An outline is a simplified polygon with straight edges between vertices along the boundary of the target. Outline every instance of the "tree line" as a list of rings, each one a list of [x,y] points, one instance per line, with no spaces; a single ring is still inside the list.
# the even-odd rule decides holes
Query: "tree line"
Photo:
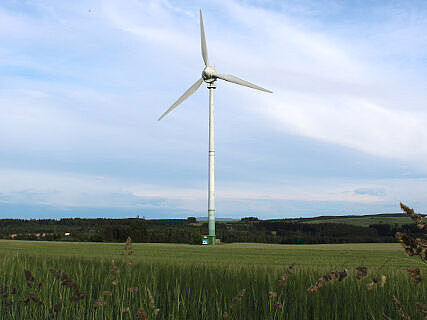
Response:
[[[115,219],[99,218],[95,219],[71,218],[57,220],[51,219],[34,219],[30,220],[16,219],[0,219],[0,237],[4,239],[45,240],[110,242],[124,242],[129,235],[134,242],[154,242],[200,244],[203,235],[208,233],[208,222],[199,222],[193,217],[186,219],[159,219],[149,220],[137,218]],[[420,232],[414,224],[395,225],[387,224],[373,224],[367,227],[341,223],[305,223],[289,220],[260,220],[256,218],[244,218],[240,221],[226,222],[217,222],[216,227],[217,236],[223,243],[242,242],[251,242],[285,244],[350,243],[373,242],[396,242],[395,232],[408,232],[415,233]]]

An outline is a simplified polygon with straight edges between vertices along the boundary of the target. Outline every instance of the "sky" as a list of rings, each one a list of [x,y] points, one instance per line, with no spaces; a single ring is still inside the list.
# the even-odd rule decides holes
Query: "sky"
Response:
[[[216,202],[217,216],[235,218],[254,216],[261,218],[280,218],[399,212],[400,201],[422,212],[427,210],[427,2],[423,1],[239,0],[215,1],[129,0],[56,1],[52,0],[2,0],[0,6],[0,218],[122,217],[171,218],[199,217],[207,215],[208,139],[208,91],[205,84],[192,96],[161,121],[156,120],[177,98],[199,78],[203,68],[200,46],[199,9],[203,11],[209,58],[219,72],[232,74],[272,90],[270,94],[219,81],[215,93]]]

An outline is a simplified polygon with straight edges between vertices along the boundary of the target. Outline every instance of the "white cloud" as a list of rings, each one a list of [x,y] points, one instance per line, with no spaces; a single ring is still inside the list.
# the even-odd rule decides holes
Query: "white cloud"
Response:
[[[329,35],[326,30],[318,31],[305,27],[284,13],[251,6],[234,1],[224,3],[212,5],[221,13],[215,15],[209,11],[205,11],[205,16],[211,60],[220,64],[220,71],[235,73],[274,90],[274,96],[257,95],[249,91],[237,98],[234,90],[228,89],[222,92],[231,105],[235,100],[246,101],[244,108],[265,116],[264,121],[275,123],[280,130],[352,148],[374,155],[411,161],[418,165],[427,163],[427,112],[419,108],[426,96],[415,90],[411,91],[405,83],[399,81],[394,70],[390,80],[390,72],[384,65],[378,66],[364,56],[359,44],[353,53],[351,49],[351,39],[339,39],[335,34]],[[182,64],[198,73],[200,66],[197,13],[167,1],[150,1],[108,1],[97,3],[96,20],[102,23],[97,27],[105,28],[101,33],[109,34],[109,28],[117,28],[138,38],[143,41],[142,48],[160,44],[169,48],[170,62],[178,65],[170,66],[170,78],[179,79],[178,70],[182,70],[177,59],[172,57],[178,53]],[[73,34],[79,29],[94,27],[93,22],[78,16],[84,14],[75,9],[69,17],[58,17],[59,12],[44,4],[43,9],[50,8],[48,16],[56,17],[51,24],[45,21],[41,27],[37,27],[40,20],[1,12],[5,27],[16,28],[21,36],[28,38],[25,29],[40,35],[55,29],[55,24],[59,25],[59,30],[54,33],[55,37],[71,28]],[[36,65],[37,69],[44,68],[44,72],[53,72],[52,68]],[[219,22],[218,18],[230,20],[233,26]],[[17,64],[32,66],[22,57]],[[88,29],[89,33],[97,34],[101,31]],[[53,42],[52,36],[42,41]],[[83,11],[84,5],[79,3],[78,7]],[[398,35],[393,32],[393,43]],[[91,36],[86,35],[84,40],[89,40]],[[106,93],[97,91],[98,96]],[[143,51],[140,59],[145,59]]]
[[[12,169],[1,169],[0,174],[0,193],[3,202],[64,207],[121,207],[125,208],[151,206],[153,202],[158,202],[158,207],[172,208],[176,207],[196,211],[203,211],[206,205],[206,191],[203,187],[197,188],[181,188],[152,184],[143,184],[118,178],[60,172],[18,170]],[[423,190],[427,190],[427,179],[378,179],[351,181],[347,181],[328,179],[327,181],[315,180],[294,182],[280,186],[263,185],[259,183],[253,184],[229,185],[222,183],[217,191],[216,197],[219,202],[261,201],[296,201],[319,202],[340,202],[374,204],[379,203],[397,203],[401,201],[423,202],[426,198]]]
[[[414,162],[418,165],[427,163],[427,113],[408,104],[418,97],[415,106],[419,105],[426,97],[415,90],[408,90],[407,75],[399,81],[398,74],[393,73],[391,79],[386,65],[377,66],[361,52],[360,43],[352,53],[351,39],[337,39],[336,35],[329,36],[324,30],[320,32],[298,25],[284,14],[250,6],[234,1],[214,5],[228,19],[234,18],[233,24],[235,28],[220,25],[209,11],[205,12],[205,16],[211,60],[221,63],[226,71],[233,69],[237,74],[250,75],[250,79],[260,79],[255,81],[273,89],[275,93],[273,97],[263,95],[256,99],[246,99],[246,108],[266,115],[267,121],[274,122],[280,129],[300,135],[356,149],[369,154]],[[190,29],[189,24],[196,28],[194,19],[175,18],[170,5],[162,6],[162,2],[148,1],[143,3],[130,2],[130,6],[115,5],[109,12],[108,17],[123,30],[135,34],[150,43],[161,42],[173,49],[172,55],[177,52],[188,52],[199,39],[190,39],[186,31]],[[200,67],[196,59],[192,63],[195,69]],[[240,34],[241,30],[246,30],[245,37]],[[140,15],[147,18],[136,19]],[[255,94],[247,93],[252,98]],[[375,46],[375,42],[368,45]],[[230,101],[237,99],[230,97]]]
[[[19,14],[0,8],[0,39],[7,45],[0,49],[0,66],[8,67],[0,77],[2,84],[0,103],[0,147],[6,151],[38,152],[53,156],[66,148],[71,161],[89,149],[96,163],[98,153],[126,157],[141,165],[154,154],[163,154],[174,173],[176,163],[189,161],[206,143],[200,132],[206,133],[206,94],[195,95],[173,114],[171,121],[159,124],[154,121],[200,74],[202,67],[199,38],[198,3],[178,3],[170,1],[105,0],[89,4],[85,1],[69,4],[48,1],[33,5],[39,14]],[[361,39],[356,26],[336,33],[323,21],[320,29],[282,11],[274,11],[234,1],[210,2],[204,13],[210,59],[221,72],[235,74],[273,90],[273,96],[226,84],[218,84],[218,112],[228,112],[242,120],[257,122],[262,126],[352,149],[381,158],[397,159],[408,163],[409,171],[427,172],[427,127],[426,94],[423,89],[425,64],[420,63],[420,70],[406,70],[404,59],[393,60],[394,55],[404,56],[409,53],[395,45],[399,40],[414,41],[412,59],[423,59],[425,42],[416,33],[422,31],[423,24],[411,24],[411,29],[393,30],[393,26],[384,26],[373,36]],[[193,172],[181,177],[183,187],[168,187],[156,183],[152,177],[138,183],[118,177],[98,180],[93,176],[59,172],[11,171],[3,168],[0,191],[11,201],[32,201],[64,206],[132,206],[145,199],[162,199],[162,205],[203,210],[207,191],[202,187],[185,188],[185,181],[201,179]],[[364,203],[387,203],[407,199],[422,200],[427,186],[424,179],[391,179],[318,181],[314,179],[297,185],[260,183],[239,186],[239,177],[233,177],[218,189],[218,198],[227,201],[246,199],[280,201],[340,201]],[[225,120],[224,129],[245,136],[252,128],[228,128]]]
[[[402,110],[395,110],[378,105],[371,101],[356,97],[342,97],[338,95],[330,97],[319,94],[305,97],[301,94],[289,94],[284,102],[277,98],[270,106],[263,109],[264,112],[268,112],[271,120],[275,121],[278,129],[292,132],[315,139],[326,141],[349,147],[374,155],[410,161],[418,165],[427,164],[427,117],[420,113],[415,113]]]

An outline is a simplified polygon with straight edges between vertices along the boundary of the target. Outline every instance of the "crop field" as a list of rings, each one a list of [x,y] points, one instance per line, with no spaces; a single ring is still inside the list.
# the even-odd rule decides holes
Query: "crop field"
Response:
[[[381,224],[400,225],[413,223],[409,217],[402,216],[404,217],[392,217],[370,216],[361,216],[359,217],[338,217],[334,218],[322,219],[322,218],[304,221],[304,223],[343,223],[366,227],[373,224]]]
[[[393,297],[399,300],[404,312],[413,319],[423,319],[422,314],[416,309],[416,302],[427,303],[427,289],[424,280],[418,283],[413,282],[406,269],[411,266],[421,269],[421,276],[425,276],[427,269],[418,259],[406,257],[399,244],[282,245],[246,244],[230,244],[211,247],[163,244],[116,244],[94,243],[9,241],[0,241],[0,292],[1,306],[0,319],[384,319],[383,312],[392,319],[401,319]],[[312,286],[321,277],[333,271],[342,272],[331,275],[329,281]],[[356,274],[358,266],[368,266],[367,275]],[[294,261],[296,266],[288,268]]]

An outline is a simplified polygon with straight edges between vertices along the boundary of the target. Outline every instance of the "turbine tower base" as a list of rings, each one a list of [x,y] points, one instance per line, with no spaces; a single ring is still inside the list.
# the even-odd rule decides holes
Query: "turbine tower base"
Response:
[[[208,235],[208,245],[215,245],[216,243],[216,239],[215,235],[211,236],[212,235]]]

